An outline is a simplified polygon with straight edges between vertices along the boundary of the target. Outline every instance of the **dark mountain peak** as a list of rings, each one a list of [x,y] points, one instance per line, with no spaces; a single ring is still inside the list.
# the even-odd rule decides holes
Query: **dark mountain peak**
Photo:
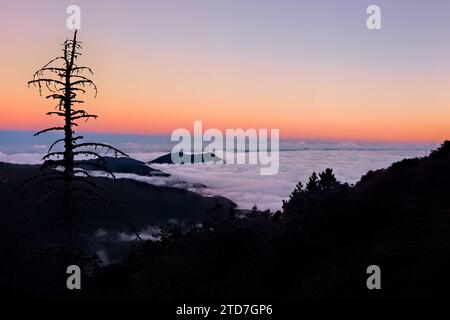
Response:
[[[153,160],[148,162],[148,164],[156,163],[157,164],[175,164],[172,160],[172,155],[176,155],[176,156],[181,158],[185,156],[189,156],[189,163],[202,163],[207,162],[211,159],[215,162],[220,160],[219,156],[218,158],[214,153],[209,152],[205,153],[193,154],[184,154],[181,150],[178,154],[170,153],[157,158]],[[184,162],[180,163],[184,165]]]
[[[87,170],[91,170],[93,171],[98,170],[102,166],[108,170],[114,173],[129,173],[144,176],[168,176],[170,175],[157,170],[150,167],[145,163],[141,161],[132,158],[122,157],[103,157],[103,159],[95,159],[89,160],[77,161],[77,166]]]

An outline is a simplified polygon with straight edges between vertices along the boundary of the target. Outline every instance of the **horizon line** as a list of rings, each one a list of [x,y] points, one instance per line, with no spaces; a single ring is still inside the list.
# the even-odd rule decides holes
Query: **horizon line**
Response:
[[[413,140],[404,140],[368,139],[351,137],[316,137],[294,136],[289,136],[280,136],[280,141],[286,141],[325,142],[349,142],[366,143],[401,144],[439,144],[450,139],[428,140],[419,140],[421,139]],[[78,130],[77,132],[81,134],[113,135],[130,136],[136,136],[143,137],[147,136],[158,137],[170,137],[171,133],[167,132],[140,132],[118,131],[90,131]],[[8,132],[11,133],[34,133],[38,131],[34,129],[4,129],[0,128],[0,133]],[[51,133],[51,135],[59,135],[56,133]],[[33,134],[31,137],[35,137]]]

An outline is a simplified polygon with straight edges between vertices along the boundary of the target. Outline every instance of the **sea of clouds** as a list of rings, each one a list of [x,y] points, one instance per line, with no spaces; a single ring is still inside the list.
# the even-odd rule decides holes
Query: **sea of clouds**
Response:
[[[274,211],[281,209],[283,199],[287,199],[297,183],[301,180],[304,185],[313,171],[317,173],[322,171],[329,167],[333,169],[338,180],[352,184],[358,181],[367,171],[384,168],[395,162],[405,158],[420,157],[427,155],[430,151],[422,150],[304,150],[300,151],[280,151],[280,166],[278,174],[270,176],[260,176],[260,167],[256,165],[226,165],[204,164],[191,164],[179,165],[157,164],[151,166],[155,168],[170,174],[175,178],[192,183],[204,184],[208,188],[200,188],[196,191],[205,195],[222,195],[236,202],[240,208],[249,209],[255,204],[262,210],[269,209]]]
[[[171,186],[191,190],[207,196],[220,195],[228,198],[235,202],[241,209],[249,209],[255,204],[262,210],[269,209],[273,211],[281,209],[282,199],[287,199],[297,183],[301,181],[305,184],[312,172],[320,172],[329,167],[333,169],[338,180],[352,184],[358,181],[367,171],[384,168],[395,162],[405,158],[420,157],[427,155],[432,148],[392,148],[388,149],[378,148],[367,149],[363,148],[328,148],[324,150],[308,149],[280,152],[279,172],[275,175],[269,176],[260,176],[260,165],[247,165],[227,164],[221,165],[209,163],[176,165],[166,164],[151,164],[153,168],[160,170],[171,175],[170,177],[147,177],[130,174],[117,174],[117,178],[126,178],[138,180],[160,186]],[[0,151],[0,162],[5,162],[21,164],[39,164],[44,153],[19,153],[7,154]],[[165,153],[161,151],[156,152],[139,152],[129,153],[132,158],[147,162]]]
[[[333,169],[338,179],[351,184],[356,182],[368,171],[387,167],[394,162],[407,158],[424,156],[437,147],[436,143],[405,144],[401,143],[371,143],[344,141],[321,141],[281,140],[279,170],[277,174],[272,176],[261,176],[259,165],[250,165],[186,164],[182,165],[152,164],[152,167],[172,175],[168,177],[148,177],[126,174],[117,174],[118,177],[134,179],[161,186],[169,186],[187,189],[206,195],[222,195],[236,202],[239,207],[247,209],[256,204],[260,210],[277,210],[281,208],[282,200],[287,198],[299,181],[305,183],[313,171],[318,173],[329,167]],[[0,131],[0,162],[23,164],[40,164],[52,141],[60,137],[56,134],[42,135],[34,138],[32,131]],[[123,150],[135,159],[147,162],[171,151],[172,144],[169,136],[155,135],[138,135],[83,133],[84,140],[108,143]]]

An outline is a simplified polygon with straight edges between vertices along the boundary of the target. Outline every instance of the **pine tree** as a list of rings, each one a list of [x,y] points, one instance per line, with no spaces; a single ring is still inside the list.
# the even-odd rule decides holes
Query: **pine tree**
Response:
[[[326,170],[319,174],[320,181],[319,182],[319,189],[322,190],[327,190],[331,188],[337,184],[338,182],[331,168],[327,168]]]
[[[301,181],[299,181],[294,190],[290,195],[289,198],[289,200],[283,200],[282,203],[283,203],[282,206],[283,210],[287,209],[290,206],[296,205],[300,199],[301,195],[305,193],[305,192],[303,189],[303,185]]]
[[[314,171],[309,178],[308,184],[307,182],[306,187],[306,192],[311,193],[317,193],[319,190],[319,181],[316,173]]]
[[[105,197],[99,192],[100,188],[90,179],[91,175],[87,170],[76,168],[76,160],[80,157],[97,159],[96,163],[91,160],[88,165],[104,171],[115,179],[114,174],[103,166],[106,161],[96,150],[104,147],[106,155],[110,152],[116,157],[120,155],[128,157],[125,153],[109,145],[95,142],[88,142],[80,143],[84,137],[75,134],[74,128],[78,126],[80,120],[87,121],[98,117],[77,106],[85,103],[81,98],[89,88],[93,89],[96,97],[97,93],[97,87],[93,81],[86,76],[86,74],[94,74],[90,67],[78,65],[78,59],[81,55],[82,43],[77,40],[77,31],[75,31],[72,40],[67,39],[63,45],[63,55],[54,58],[35,73],[32,80],[27,84],[38,87],[40,95],[45,91],[47,92],[46,98],[58,101],[54,111],[48,112],[47,115],[55,115],[63,119],[63,123],[59,126],[48,128],[36,133],[35,136],[52,131],[62,131],[64,136],[52,144],[43,159],[39,184],[47,182],[59,183],[59,187],[45,196],[36,206],[40,206],[52,201],[61,201],[62,205],[61,215],[59,219],[63,222],[65,229],[63,236],[63,255],[69,256],[73,249],[73,228],[72,224],[74,211],[73,203],[80,199],[98,201],[104,201]],[[63,144],[61,151],[53,151],[59,144]],[[62,172],[54,169],[58,167],[62,168]]]

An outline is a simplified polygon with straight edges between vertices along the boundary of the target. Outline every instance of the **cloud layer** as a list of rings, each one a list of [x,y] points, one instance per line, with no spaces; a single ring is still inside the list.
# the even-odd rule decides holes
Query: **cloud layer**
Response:
[[[178,187],[195,191],[204,195],[222,195],[236,202],[240,208],[249,209],[255,204],[261,209],[280,210],[283,200],[288,198],[298,181],[305,182],[313,171],[319,172],[329,167],[333,169],[338,179],[343,182],[355,183],[368,171],[386,167],[401,159],[427,155],[430,149],[403,148],[391,149],[380,148],[367,149],[310,149],[280,152],[280,166],[278,174],[271,176],[260,176],[260,165],[231,165],[197,164],[174,165],[160,164],[152,164],[152,167],[173,175],[169,177],[144,177],[118,173],[118,177],[140,180],[154,185]],[[5,154],[0,151],[0,162],[6,162],[22,164],[39,164],[43,155],[38,153],[25,153]],[[165,154],[160,152],[142,152],[130,153],[131,157],[143,161],[148,161]],[[197,187],[202,184],[208,187]]]
[[[254,165],[225,165],[203,164],[172,165],[160,164],[151,166],[170,174],[175,178],[192,183],[200,183],[209,187],[196,190],[200,193],[207,195],[222,195],[236,202],[240,208],[250,209],[255,203],[261,209],[277,210],[281,208],[282,200],[287,198],[299,181],[306,182],[310,174],[314,171],[319,172],[329,167],[333,169],[339,181],[351,183],[357,182],[367,171],[386,167],[395,162],[405,158],[424,156],[429,152],[413,150],[304,150],[302,151],[288,151],[280,152],[280,168],[278,174],[271,176],[260,176],[260,166]]]

